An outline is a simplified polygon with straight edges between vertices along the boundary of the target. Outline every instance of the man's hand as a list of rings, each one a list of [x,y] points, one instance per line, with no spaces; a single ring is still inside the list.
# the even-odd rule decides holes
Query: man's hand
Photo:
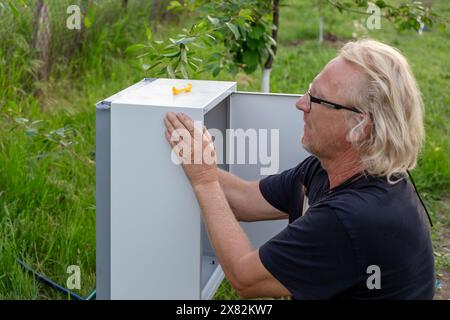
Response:
[[[184,170],[191,184],[194,188],[200,185],[204,185],[213,182],[218,181],[218,177],[216,161],[216,155],[212,139],[208,131],[200,126],[194,123],[190,117],[182,113],[176,114],[170,111],[164,119],[166,130],[165,134],[168,141],[174,151],[181,161]]]

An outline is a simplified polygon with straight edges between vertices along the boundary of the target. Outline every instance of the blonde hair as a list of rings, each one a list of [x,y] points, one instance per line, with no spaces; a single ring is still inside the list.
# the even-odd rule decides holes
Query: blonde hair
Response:
[[[389,183],[394,183],[393,177],[406,177],[406,171],[414,168],[424,140],[423,109],[422,98],[415,79],[408,63],[402,54],[396,49],[380,42],[368,39],[364,39],[354,42],[349,42],[341,50],[339,56],[347,61],[357,65],[363,74],[356,85],[350,88],[349,103],[359,109],[366,115],[363,120],[354,125],[357,114],[351,115],[352,120],[348,119],[350,125],[349,138],[354,148],[360,152],[364,168],[368,174],[379,176],[386,176]],[[357,139],[361,136],[362,131],[369,119],[372,120],[372,128],[370,133],[365,139]]]

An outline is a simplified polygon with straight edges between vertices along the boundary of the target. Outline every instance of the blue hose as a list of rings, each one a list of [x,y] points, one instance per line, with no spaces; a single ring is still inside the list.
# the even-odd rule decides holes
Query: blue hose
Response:
[[[35,277],[41,282],[66,295],[66,296],[70,296],[70,299],[75,300],[92,300],[96,298],[96,290],[94,289],[87,297],[83,297],[61,286],[50,279],[32,269],[32,268],[19,259],[17,259],[17,261],[24,270],[27,271]]]

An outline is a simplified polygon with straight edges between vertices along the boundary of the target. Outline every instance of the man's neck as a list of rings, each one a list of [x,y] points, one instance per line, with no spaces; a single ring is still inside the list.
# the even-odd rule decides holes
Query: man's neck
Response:
[[[360,158],[356,152],[352,149],[348,149],[336,157],[328,159],[320,159],[321,164],[325,171],[327,172],[329,180],[329,190],[341,184],[351,177],[358,173],[363,171],[363,167]]]

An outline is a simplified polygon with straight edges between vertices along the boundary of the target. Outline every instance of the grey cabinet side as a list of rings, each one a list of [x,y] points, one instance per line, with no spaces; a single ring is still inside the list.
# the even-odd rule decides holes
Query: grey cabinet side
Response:
[[[110,151],[111,147],[110,126],[110,109],[103,109],[97,108],[96,113],[96,296],[98,300],[111,299],[111,253],[110,240],[111,236],[110,197]]]
[[[309,154],[302,146],[300,142],[303,130],[303,123],[302,114],[295,107],[295,103],[299,99],[299,95],[275,94],[266,94],[243,92],[236,92],[231,95],[230,108],[230,128],[248,130],[267,130],[267,140],[262,142],[267,142],[267,152],[273,157],[270,164],[277,171],[269,174],[276,174],[295,166],[306,158]],[[286,227],[287,219],[282,220],[249,222],[241,222],[241,225],[255,248],[259,247]],[[259,162],[255,164],[240,164],[233,161],[230,165],[230,172],[246,180],[254,181],[262,179],[266,176],[261,169],[268,167]],[[278,132],[278,140],[269,138],[271,130]],[[260,150],[261,143],[258,139],[258,155]],[[233,145],[234,150],[233,154],[236,154],[236,145]],[[274,143],[278,143],[278,147],[274,148]],[[278,151],[278,156],[274,151]]]

